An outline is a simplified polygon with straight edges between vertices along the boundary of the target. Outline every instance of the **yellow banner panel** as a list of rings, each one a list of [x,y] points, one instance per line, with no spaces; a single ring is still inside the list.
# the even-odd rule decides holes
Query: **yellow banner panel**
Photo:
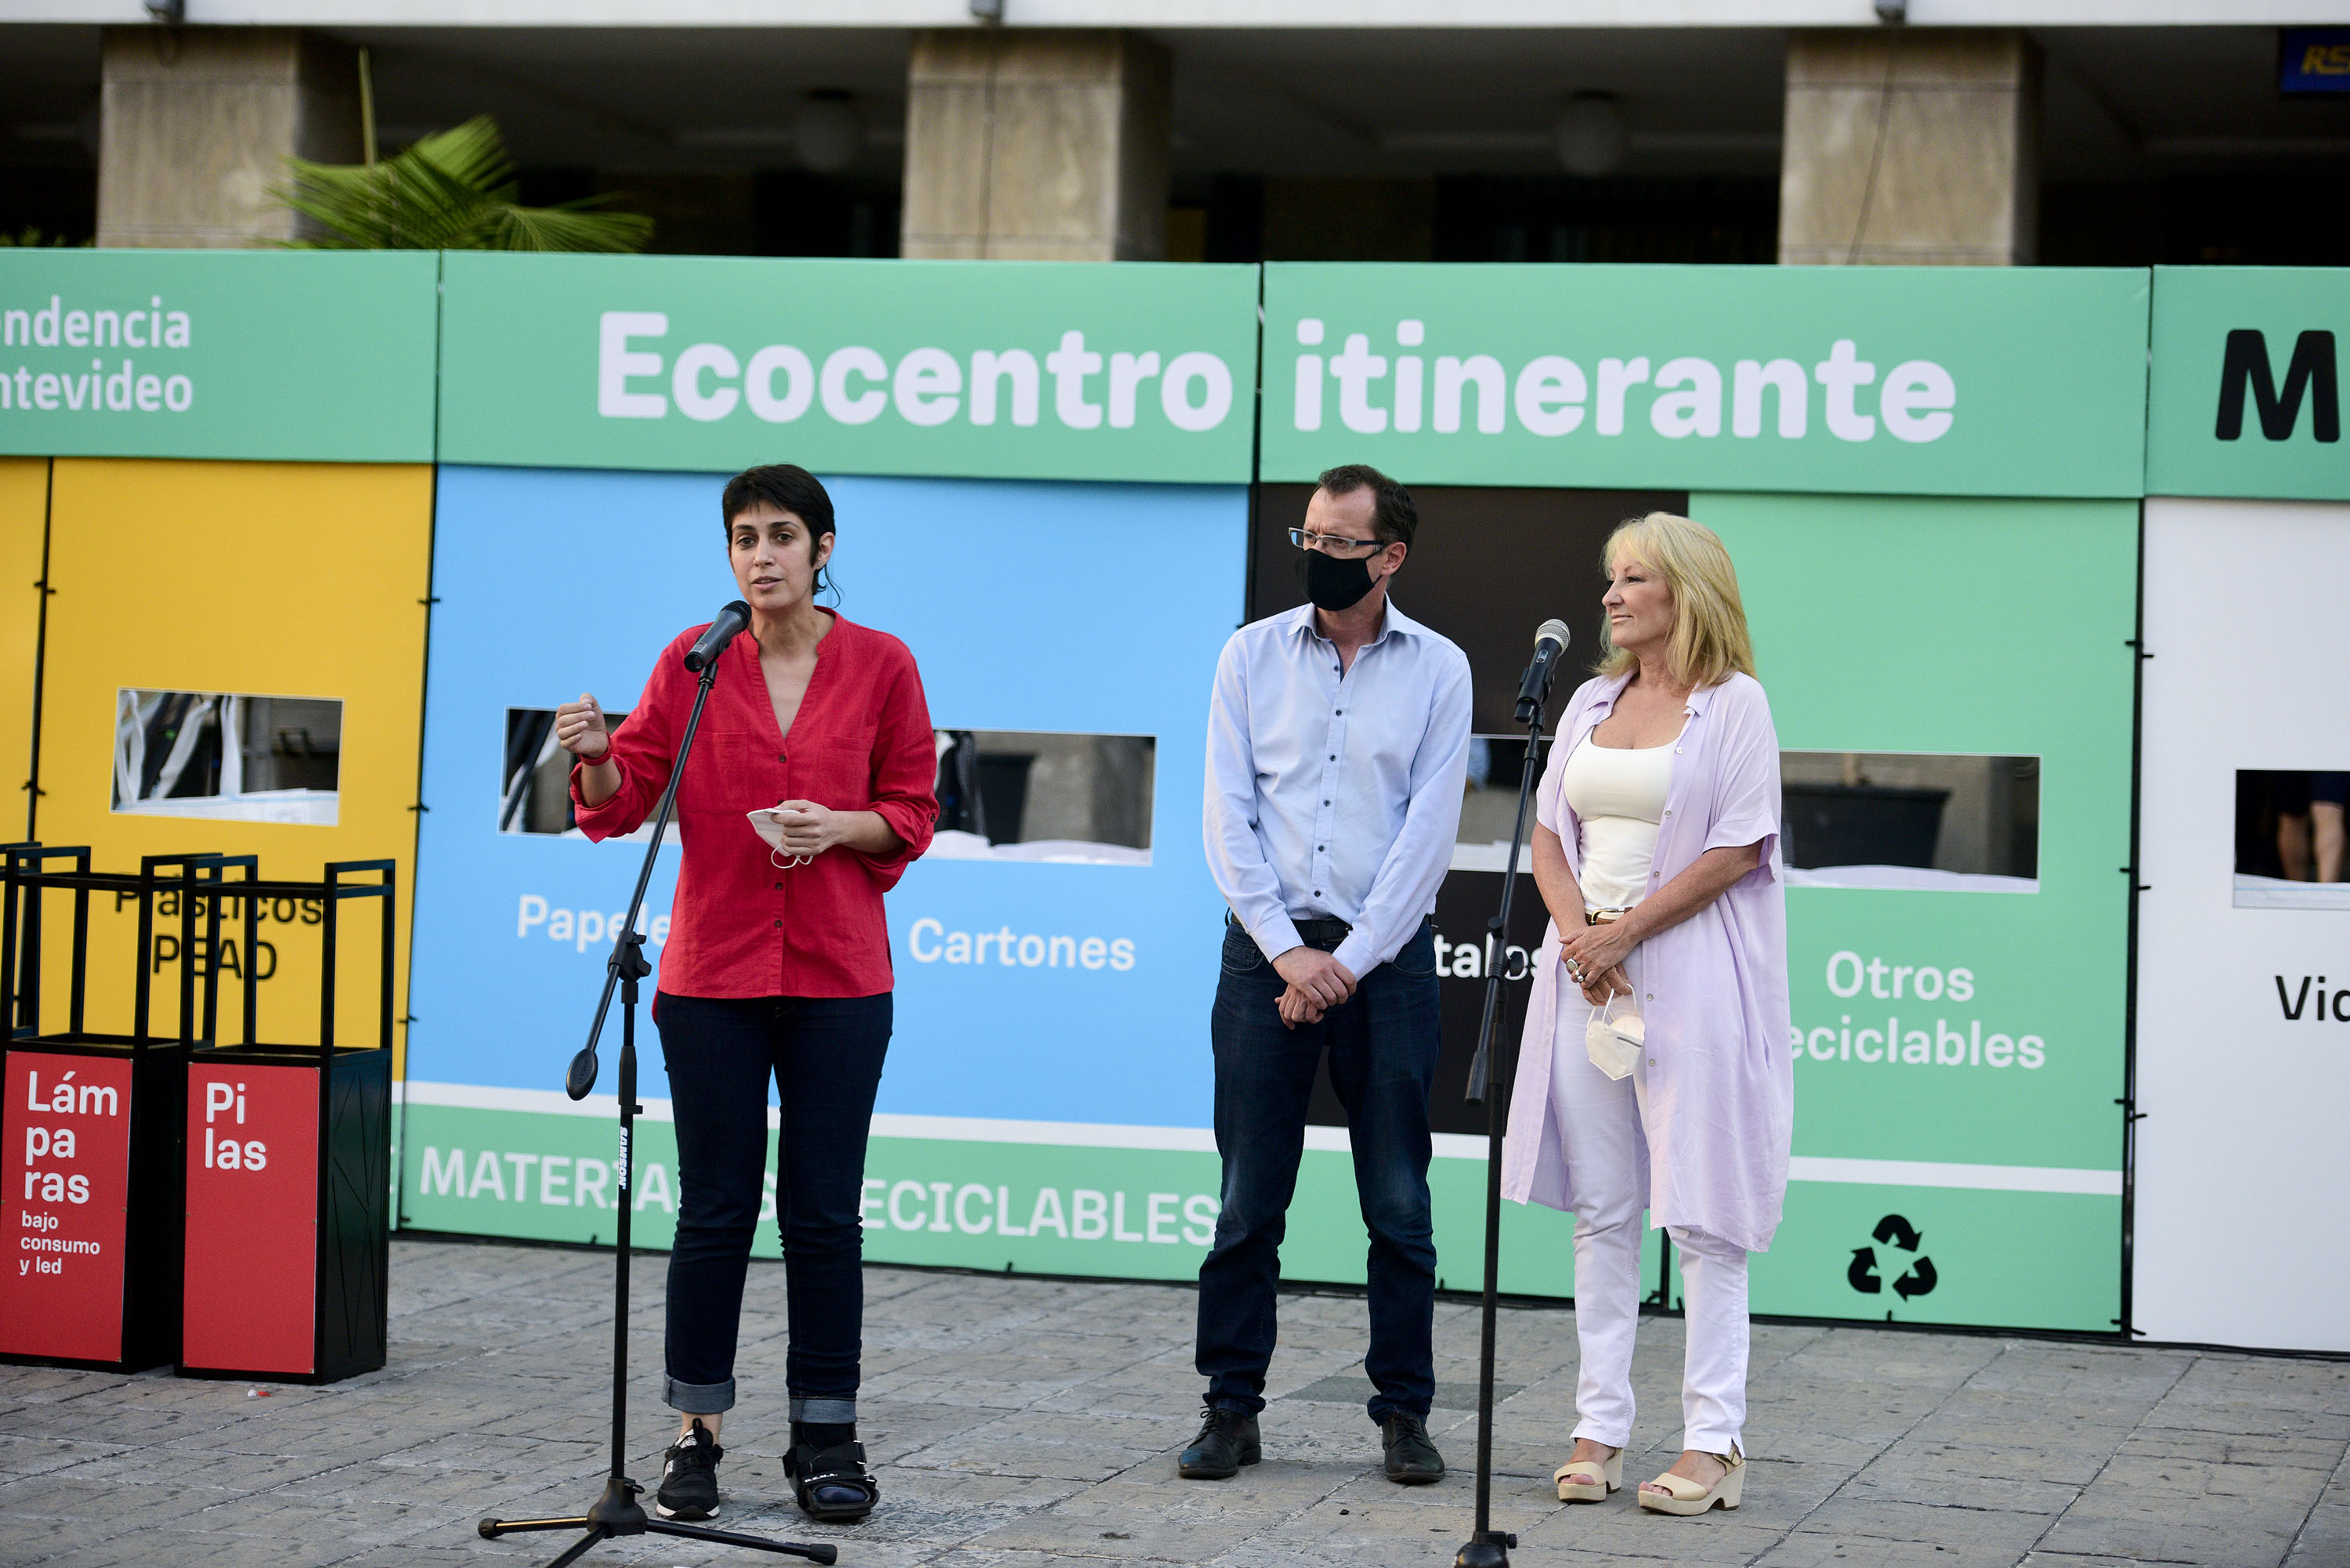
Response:
[[[29,777],[38,638],[41,562],[47,499],[49,460],[34,458],[0,458],[0,836],[14,840],[27,819],[25,784]]]
[[[53,504],[38,837],[50,846],[89,845],[99,871],[137,871],[141,856],[212,852],[256,855],[264,878],[317,880],[328,862],[389,858],[398,861],[394,1018],[404,1016],[431,545],[432,472],[426,466],[57,459]],[[239,1039],[244,978],[257,976],[259,1041],[307,1044],[319,1039],[323,911],[315,901],[286,898],[265,905],[255,940],[247,941],[242,900],[225,900],[217,961],[220,1041]],[[136,901],[101,897],[92,909],[87,1029],[127,1033],[140,967],[155,982],[151,1027],[176,1033],[182,929],[176,901],[164,900],[145,951],[138,951]],[[382,923],[380,900],[341,903],[335,1041],[359,1047],[377,1043]],[[67,1000],[61,961],[72,926],[70,897],[46,899],[42,1032],[65,1028]]]

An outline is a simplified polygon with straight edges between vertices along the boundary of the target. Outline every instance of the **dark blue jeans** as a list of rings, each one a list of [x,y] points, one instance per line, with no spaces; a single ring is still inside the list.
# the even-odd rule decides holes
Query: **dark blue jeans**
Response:
[[[767,1084],[775,1084],[783,1111],[775,1204],[785,1263],[788,1341],[785,1369],[792,1419],[827,1423],[854,1422],[861,1347],[861,1229],[864,1163],[869,1125],[892,1023],[892,995],[842,999],[657,997],[656,1016],[672,1095],[679,1162],[679,1211],[668,1279],[665,1401],[681,1413],[721,1414],[734,1404],[733,1366],[749,1252],[761,1210],[765,1169]]]
[[[1376,1390],[1367,1408],[1375,1422],[1399,1411],[1426,1417],[1434,1390],[1431,1335],[1435,1262],[1428,1174],[1431,1144],[1428,1108],[1440,1044],[1440,1000],[1431,927],[1425,922],[1392,961],[1364,976],[1354,996],[1315,1023],[1285,1028],[1275,1009],[1284,983],[1245,930],[1228,922],[1211,1026],[1215,1065],[1214,1128],[1222,1162],[1222,1208],[1211,1250],[1201,1271],[1196,1366],[1210,1381],[1209,1402],[1252,1412],[1263,1409],[1263,1385],[1275,1344],[1279,1253],[1303,1149],[1305,1121],[1320,1057],[1327,1049],[1332,1084],[1347,1116],[1361,1211],[1370,1237],[1367,1264],[1370,1342],[1364,1367]]]

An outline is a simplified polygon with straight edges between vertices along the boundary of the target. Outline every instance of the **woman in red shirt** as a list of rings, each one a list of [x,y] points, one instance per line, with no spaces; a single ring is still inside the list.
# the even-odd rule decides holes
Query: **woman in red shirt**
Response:
[[[665,1400],[682,1416],[654,1502],[661,1516],[698,1521],[717,1513],[718,1430],[736,1395],[733,1370],[749,1250],[761,1207],[770,1076],[783,1106],[776,1203],[786,1269],[791,1447],[785,1460],[800,1508],[819,1520],[862,1519],[879,1499],[855,1430],[861,1332],[861,1225],[865,1146],[892,1021],[892,971],[882,896],[931,842],[936,816],[934,742],[918,670],[906,646],[814,604],[837,535],[831,498],[806,470],[773,464],[730,480],[722,501],[733,571],[752,613],[750,631],[724,649],[674,806],[683,855],[653,1010],[672,1092],[681,1195],[668,1281]],[[591,840],[630,833],[650,815],[668,781],[697,684],[681,660],[702,628],[681,632],[659,659],[637,705],[613,732],[592,695],[557,710],[556,737],[577,758],[571,782],[578,825]]]

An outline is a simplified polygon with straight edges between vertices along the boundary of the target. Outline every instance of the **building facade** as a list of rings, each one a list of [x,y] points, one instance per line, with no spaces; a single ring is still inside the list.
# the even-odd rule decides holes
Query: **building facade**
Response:
[[[271,198],[287,156],[355,162],[368,122],[384,152],[483,111],[499,119],[532,202],[611,192],[657,221],[653,249],[672,253],[1105,259],[1586,260],[2000,265],[2340,262],[2350,258],[2350,219],[2316,194],[2350,174],[2350,93],[2282,90],[2296,29],[2350,21],[2341,0],[692,0],[655,7],[621,0],[10,0],[0,7],[0,227],[106,245],[238,245],[292,237],[295,219]]]

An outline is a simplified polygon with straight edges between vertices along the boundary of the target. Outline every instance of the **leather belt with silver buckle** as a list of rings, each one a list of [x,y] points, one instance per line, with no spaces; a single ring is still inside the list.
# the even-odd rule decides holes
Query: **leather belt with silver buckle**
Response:
[[[1292,920],[1302,944],[1326,951],[1335,951],[1351,933],[1350,923],[1336,919],[1309,919]]]

